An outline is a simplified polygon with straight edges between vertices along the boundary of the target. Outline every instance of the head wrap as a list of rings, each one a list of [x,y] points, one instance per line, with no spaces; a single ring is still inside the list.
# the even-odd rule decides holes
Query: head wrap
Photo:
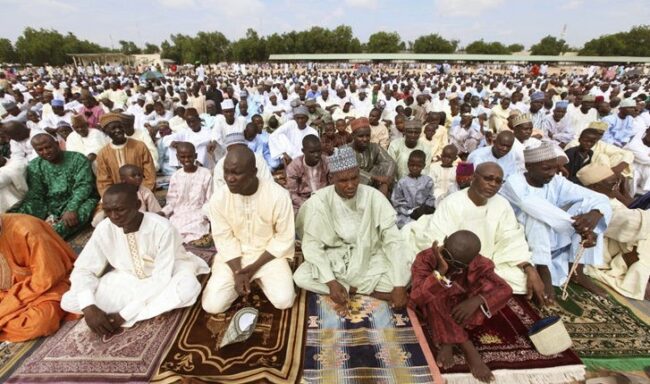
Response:
[[[221,103],[221,109],[223,110],[234,109],[235,107],[233,102],[231,99],[227,99],[222,102]]]
[[[584,186],[588,186],[599,182],[615,174],[609,167],[600,164],[592,163],[585,166],[578,171],[576,175],[578,179]]]
[[[328,164],[330,173],[335,173],[350,170],[358,167],[356,156],[354,151],[351,147],[343,146],[344,147],[337,148],[332,156],[328,157]]]
[[[561,100],[557,102],[556,101],[555,108],[558,109],[567,109],[568,107],[569,102],[566,100]]]
[[[525,163],[529,164],[542,162],[544,161],[557,159],[558,155],[554,149],[554,146],[548,142],[544,142],[535,148],[529,148],[524,150]]]
[[[239,144],[243,145],[247,145],[244,134],[241,132],[234,132],[226,135],[224,139],[224,143],[226,147],[227,148],[233,145],[237,145]]]
[[[545,93],[540,91],[537,91],[532,94],[530,98],[532,102],[533,101],[543,101],[545,98]]]
[[[456,172],[456,176],[459,177],[468,177],[473,175],[474,173],[474,167],[473,163],[465,162],[461,162],[457,164]]]
[[[350,125],[352,132],[353,132],[359,129],[365,128],[369,128],[370,126],[368,118],[364,117],[360,117],[351,121]]]
[[[299,115],[309,116],[309,111],[307,107],[302,105],[295,108],[294,108],[293,112],[294,116]]]
[[[635,100],[631,98],[627,98],[627,99],[622,100],[619,105],[619,108],[635,108],[636,106],[636,102]]]
[[[590,123],[589,124],[587,128],[589,128],[594,129],[599,131],[604,132],[609,128],[609,124],[603,121],[594,121]]]
[[[103,114],[100,118],[99,124],[102,129],[106,128],[107,125],[113,122],[123,122],[123,119],[120,113],[107,113],[107,114]]]
[[[530,114],[531,113],[525,113],[517,116],[513,118],[512,125],[514,127],[515,127],[522,124],[528,123],[532,123],[532,118]]]

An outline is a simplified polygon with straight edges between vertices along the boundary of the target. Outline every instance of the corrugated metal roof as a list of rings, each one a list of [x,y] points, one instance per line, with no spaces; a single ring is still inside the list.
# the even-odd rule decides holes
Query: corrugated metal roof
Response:
[[[270,55],[269,60],[274,61],[396,61],[469,61],[492,62],[498,61],[503,62],[583,62],[587,63],[591,62],[612,63],[650,63],[650,57],[610,56],[543,56],[521,55],[495,55],[473,54],[426,54],[404,53],[389,54],[375,53],[366,53],[364,54],[274,54]]]

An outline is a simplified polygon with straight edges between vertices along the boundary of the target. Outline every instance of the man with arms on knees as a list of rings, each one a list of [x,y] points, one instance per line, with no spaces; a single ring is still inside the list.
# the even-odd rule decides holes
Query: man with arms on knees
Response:
[[[31,141],[34,149],[39,157],[30,162],[27,169],[27,178],[28,190],[23,201],[14,210],[15,212],[29,214],[45,220],[52,225],[55,231],[64,238],[71,236],[83,227],[90,219],[99,200],[95,188],[94,178],[90,162],[87,157],[80,153],[76,152],[63,151],[59,148],[58,143],[51,135],[42,133],[34,136]]]
[[[104,193],[102,207],[108,219],[100,222],[75,263],[71,276],[71,289],[62,298],[61,307],[68,312],[84,314],[86,323],[97,334],[106,335],[116,332],[121,327],[130,327],[139,321],[149,319],[174,309],[192,305],[200,294],[201,286],[195,275],[208,273],[209,269],[204,260],[184,250],[179,233],[168,220],[154,213],[144,213],[139,211],[141,203],[137,198],[137,186],[123,183],[110,186]],[[108,266],[113,267],[110,272],[102,274]]]
[[[580,246],[584,247],[584,253],[576,270],[575,282],[596,294],[603,295],[604,291],[583,274],[583,264],[600,264],[602,257],[602,235],[606,229],[612,213],[607,197],[573,183],[557,173],[557,156],[552,143],[543,142],[539,147],[525,150],[526,173],[513,175],[509,177],[500,192],[512,205],[518,220],[523,225],[532,255],[532,263],[536,266],[545,286],[545,294],[551,299],[555,298],[553,286],[561,286],[568,277],[569,267],[574,261]]]
[[[405,244],[411,248],[407,253],[413,260],[417,253],[429,248],[434,241],[442,242],[446,236],[460,230],[470,230],[479,237],[481,244],[481,255],[491,260],[495,266],[495,272],[509,284],[515,294],[527,294],[528,299],[535,297],[536,301],[542,305],[548,303],[544,295],[544,286],[536,270],[531,264],[531,257],[522,226],[518,222],[511,207],[506,199],[497,194],[504,180],[501,168],[495,162],[486,162],[477,166],[469,188],[451,194],[442,201],[433,215],[422,216],[418,221],[406,225],[402,230]]]
[[[454,366],[453,349],[455,345],[459,346],[465,355],[467,363],[473,376],[483,382],[493,381],[494,377],[469,338],[467,330],[483,324],[486,319],[490,318],[504,307],[512,295],[512,288],[496,274],[494,264],[487,258],[480,254],[481,242],[475,234],[466,230],[460,230],[444,238],[443,246],[439,247],[437,241],[428,249],[418,254],[412,267],[413,287],[410,296],[413,302],[423,313],[432,331],[433,340],[438,344],[437,363],[442,369]]]
[[[74,251],[46,223],[32,216],[17,214],[2,214],[0,218],[0,341],[20,342],[52,334],[57,331],[65,313],[60,307],[61,296],[68,290],[70,285],[67,276],[72,268],[75,257]]]
[[[292,279],[292,273],[288,261],[293,258],[295,249],[295,234],[294,217],[291,200],[288,192],[272,180],[261,179],[256,176],[255,155],[245,144],[230,147],[223,163],[224,179],[227,184],[216,189],[208,205],[209,216],[211,223],[214,242],[218,252],[213,263],[211,276],[205,288],[202,298],[202,307],[206,312],[214,314],[225,312],[239,296],[246,296],[251,292],[250,285],[253,280],[257,280],[269,301],[278,309],[286,309],[292,306],[296,295]]]
[[[297,232],[301,239],[305,262],[295,271],[294,280],[298,286],[310,291],[330,296],[336,305],[339,315],[347,315],[347,303],[349,295],[356,293],[373,296],[388,301],[396,308],[403,308],[407,302],[406,287],[410,278],[408,259],[404,257],[403,243],[396,225],[396,214],[389,201],[378,191],[373,188],[360,184],[360,173],[354,152],[350,147],[342,147],[328,160],[333,184],[316,192],[300,209],[297,220]]]

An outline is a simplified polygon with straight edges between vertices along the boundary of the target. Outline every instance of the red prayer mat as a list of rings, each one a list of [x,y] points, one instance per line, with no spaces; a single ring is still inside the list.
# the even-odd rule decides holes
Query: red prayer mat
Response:
[[[470,331],[470,338],[478,350],[484,361],[493,372],[498,383],[515,383],[519,384],[534,383],[561,383],[584,379],[585,370],[579,357],[571,350],[552,356],[544,356],[538,353],[527,336],[528,328],[540,318],[536,311],[523,296],[516,295],[508,302],[507,306],[482,325]],[[461,383],[470,383],[474,382],[461,350],[456,350],[454,356],[455,365],[449,369],[440,371],[448,384]],[[430,331],[427,327],[426,321],[419,319],[423,329],[423,337],[418,337],[423,349],[428,349],[433,352],[434,357],[437,350],[432,341]]]

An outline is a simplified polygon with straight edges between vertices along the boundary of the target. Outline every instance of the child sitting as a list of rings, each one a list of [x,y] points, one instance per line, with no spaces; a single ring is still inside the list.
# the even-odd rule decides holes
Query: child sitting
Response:
[[[412,221],[417,219],[424,214],[432,214],[434,211],[433,182],[430,176],[420,174],[425,167],[426,157],[424,152],[420,150],[415,150],[409,154],[408,163],[408,167],[409,173],[398,181],[392,195],[391,200],[394,207],[397,212],[397,219],[396,223],[399,228]]]
[[[173,174],[170,181],[166,204],[162,210],[162,214],[170,219],[171,223],[178,229],[185,243],[200,247],[206,247],[212,244],[209,221],[202,209],[203,205],[207,202],[212,194],[212,173],[206,168],[196,165],[197,154],[193,144],[186,142],[177,142],[176,147],[176,155],[179,163],[182,167]]]
[[[456,172],[456,167],[455,163],[458,157],[458,150],[456,146],[452,144],[445,146],[442,151],[439,162],[435,162],[430,165],[429,176],[432,178],[434,187],[433,194],[437,203],[449,194],[451,187],[455,184]]]

